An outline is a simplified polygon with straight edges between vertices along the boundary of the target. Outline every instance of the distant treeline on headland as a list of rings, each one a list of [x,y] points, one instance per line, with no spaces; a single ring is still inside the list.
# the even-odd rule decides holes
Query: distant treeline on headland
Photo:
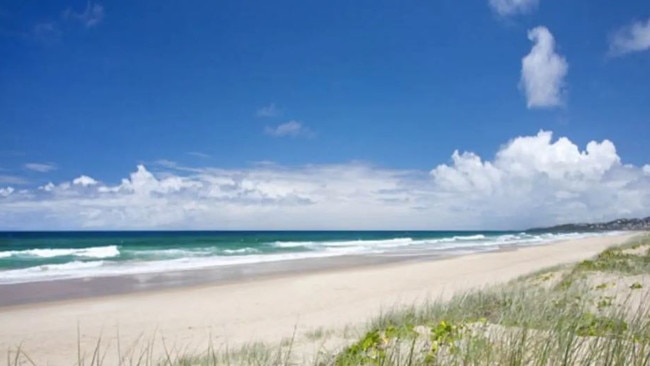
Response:
[[[525,231],[528,232],[575,232],[598,231],[639,231],[650,230],[650,217],[640,219],[636,218],[630,219],[619,219],[608,222],[600,223],[576,223],[564,224],[555,226],[538,228],[532,228]]]

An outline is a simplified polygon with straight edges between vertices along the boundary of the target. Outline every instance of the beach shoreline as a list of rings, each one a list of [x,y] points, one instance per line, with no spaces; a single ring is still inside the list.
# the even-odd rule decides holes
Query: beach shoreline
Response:
[[[532,246],[540,246],[559,243],[568,239],[559,239],[555,241],[536,244],[512,244],[486,248],[479,252],[476,247],[468,250],[459,249],[450,251],[430,251],[422,250],[411,252],[399,252],[375,254],[356,254],[241,264],[174,270],[163,272],[91,276],[76,278],[55,278],[48,280],[12,283],[0,283],[0,308],[53,303],[63,301],[172,290],[182,288],[225,285],[257,280],[279,278],[290,276],[359,269],[367,267],[398,265],[403,263],[442,260],[454,257],[495,252],[511,251]],[[611,231],[602,235],[612,235]]]
[[[143,274],[105,276],[52,280],[0,285],[0,309],[24,306],[37,306],[41,304],[144,293],[171,291],[186,288],[194,288],[220,286],[297,275],[360,268],[368,266],[379,266],[397,262],[405,262],[423,259],[409,259],[357,255],[348,256],[306,259],[226,266]],[[429,260],[434,260],[433,256],[429,256]]]
[[[99,337],[114,348],[117,336],[123,344],[134,344],[138,340],[165,337],[168,343],[186,349],[204,349],[207,342],[220,345],[259,341],[278,341],[284,337],[318,327],[341,327],[351,323],[360,323],[389,307],[423,302],[429,299],[446,298],[457,292],[507,281],[528,273],[555,265],[571,263],[588,258],[611,246],[625,242],[640,233],[627,233],[616,236],[592,237],[536,246],[519,247],[515,249],[429,260],[398,261],[288,273],[246,278],[224,283],[174,287],[91,297],[0,307],[0,322],[4,328],[0,336],[0,353],[20,344],[36,362],[68,363],[76,358],[77,345],[90,350]],[[109,356],[116,350],[107,350]]]

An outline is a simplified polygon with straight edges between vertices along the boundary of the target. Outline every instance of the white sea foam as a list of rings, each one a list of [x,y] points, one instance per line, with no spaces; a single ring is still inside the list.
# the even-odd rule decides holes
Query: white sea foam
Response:
[[[37,272],[58,271],[69,271],[74,270],[94,268],[98,268],[102,266],[105,262],[100,260],[101,261],[89,261],[87,262],[75,261],[62,264],[57,264],[43,265],[35,267],[31,267],[33,271]]]
[[[123,252],[132,258],[152,260],[161,259],[159,260],[170,259],[189,258],[215,256],[223,254],[229,255],[244,254],[252,254],[261,252],[258,249],[249,247],[234,249],[221,249],[217,247],[215,248],[197,248],[175,249],[142,250],[133,250],[125,249]]]
[[[242,254],[259,253],[259,250],[254,248],[246,247],[247,248],[233,249],[224,249],[222,252],[226,254]]]
[[[156,259],[171,259],[185,257],[203,257],[217,254],[216,250],[211,250],[203,248],[190,248],[188,249],[160,249],[152,250],[140,249],[142,250],[126,249],[123,250],[124,254],[132,258],[139,259],[155,260]]]
[[[343,241],[321,242],[320,245],[327,247],[356,247],[360,246],[367,247],[373,247],[377,246],[386,247],[395,247],[404,246],[412,244],[414,240],[410,238],[394,238],[396,239],[373,240],[365,240]]]
[[[168,260],[150,261],[126,262],[99,261],[83,262],[70,262],[65,264],[36,266],[23,269],[4,271],[0,272],[0,284],[19,283],[93,277],[110,277],[114,276],[159,273],[174,271],[181,271],[223,266],[251,264],[291,260],[330,257],[344,255],[346,252],[324,252],[310,252],[255,255],[222,256],[181,258]]]
[[[336,241],[320,241],[322,242],[308,241],[284,242],[280,241],[272,243],[271,245],[277,248],[297,248],[302,247],[315,249],[319,248],[336,247],[342,248],[347,247],[386,247],[384,248],[406,246],[416,242],[411,238],[396,238],[394,239],[370,240],[358,240]]]
[[[477,234],[479,235],[460,236],[456,236],[452,237],[453,240],[462,241],[471,241],[482,240],[486,239],[486,236],[481,234]]]
[[[65,256],[72,256],[86,258],[110,258],[120,256],[119,248],[115,245],[111,245],[107,246],[72,249],[60,248],[62,249],[32,249],[16,251],[6,251],[0,252],[0,258],[12,257],[24,257],[47,258],[51,258]]]
[[[291,242],[281,241],[277,241],[271,244],[271,245],[278,248],[287,248],[306,247],[315,243],[313,242]]]
[[[85,277],[84,273],[93,273],[92,269],[99,269],[104,265],[104,261],[92,261],[88,262],[75,261],[62,264],[53,264],[37,266],[15,270],[11,270],[0,272],[0,284],[19,283],[70,278]]]

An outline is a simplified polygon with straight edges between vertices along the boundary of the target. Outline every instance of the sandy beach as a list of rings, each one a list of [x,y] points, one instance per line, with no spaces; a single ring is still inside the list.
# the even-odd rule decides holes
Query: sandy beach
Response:
[[[118,364],[117,356],[151,342],[155,345],[153,352],[161,357],[166,351],[181,352],[202,352],[211,343],[216,347],[233,346],[254,341],[277,342],[286,337],[300,337],[309,331],[321,327],[330,328],[362,323],[385,309],[448,297],[455,293],[509,280],[551,266],[579,261],[593,256],[610,246],[625,242],[635,233],[574,240],[539,246],[524,247],[512,250],[456,257],[438,260],[370,265],[256,278],[216,285],[173,288],[142,292],[4,307],[0,308],[0,359],[6,359],[8,350],[20,346],[38,365],[76,364],[78,344],[85,355],[91,353],[100,337],[106,365]]]

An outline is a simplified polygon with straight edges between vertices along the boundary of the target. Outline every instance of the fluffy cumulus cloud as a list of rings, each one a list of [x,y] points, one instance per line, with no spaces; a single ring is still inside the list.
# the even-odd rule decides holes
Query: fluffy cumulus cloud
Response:
[[[8,187],[0,188],[0,196],[4,197],[8,197],[10,195],[14,192],[14,188],[10,186]]]
[[[271,136],[278,137],[284,137],[288,136],[292,137],[296,137],[300,136],[307,137],[313,136],[313,132],[309,128],[305,126],[300,122],[292,120],[285,123],[278,125],[274,127],[266,127],[265,133]]]
[[[545,225],[554,223],[610,219],[614,217],[644,215],[648,213],[647,205],[650,199],[650,181],[640,168],[622,165],[613,143],[607,140],[600,142],[591,141],[583,151],[566,137],[553,141],[551,133],[542,131],[535,136],[520,137],[513,140],[499,150],[493,161],[485,161],[471,153],[454,153],[452,164],[439,166],[431,172],[439,193],[445,192],[448,196],[459,198],[465,203],[473,202],[481,220],[487,227],[498,226],[500,222],[509,221],[517,226]]]
[[[84,175],[81,176],[77,178],[75,178],[72,182],[72,184],[81,186],[85,187],[95,185],[99,183],[94,179],[88,176]]]
[[[620,29],[613,34],[610,39],[610,55],[618,56],[634,52],[644,51],[650,49],[650,18],[646,19],[648,20],[635,22]]]
[[[523,13],[527,13],[535,9],[539,5],[539,0],[489,0],[489,5],[495,12],[501,16],[509,16]]]
[[[470,152],[453,152],[450,162],[434,167],[430,172],[386,169],[358,163],[288,167],[265,163],[244,169],[196,168],[176,166],[154,171],[142,165],[118,184],[105,184],[85,176],[66,182],[50,183],[37,189],[17,191],[9,187],[0,188],[0,229],[124,228],[128,229],[179,228],[215,229],[522,229],[526,227],[580,221],[594,221],[650,214],[650,164],[640,167],[623,164],[611,141],[592,141],[582,148],[566,138],[554,139],[551,132],[540,131],[537,135],[514,138],[499,149],[491,161]]]
[[[530,52],[522,60],[522,65],[520,85],[526,96],[528,108],[539,108],[560,106],[563,102],[565,83],[565,78],[568,72],[568,64],[565,58],[555,52],[555,40],[553,36],[547,28],[541,26],[528,31],[528,38],[533,42],[533,46]]]

